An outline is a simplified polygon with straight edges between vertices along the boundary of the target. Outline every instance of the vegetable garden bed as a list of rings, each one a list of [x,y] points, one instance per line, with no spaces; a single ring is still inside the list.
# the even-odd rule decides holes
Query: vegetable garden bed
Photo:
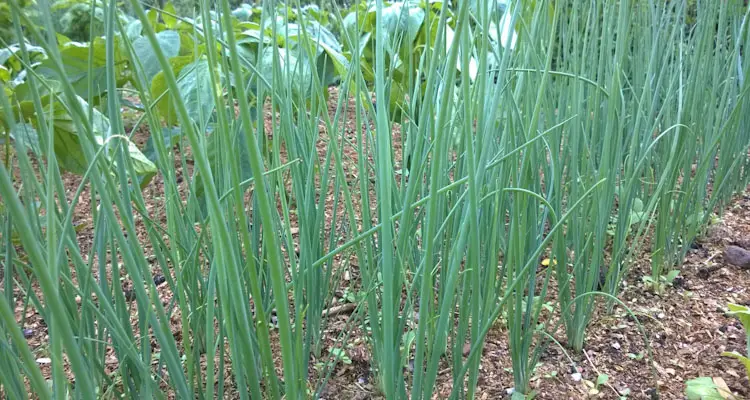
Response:
[[[420,398],[741,398],[750,395],[745,359],[749,271],[738,267],[750,234],[748,60],[750,8],[743,2],[548,1],[544,2],[361,2],[346,10],[277,6],[229,8],[228,1],[200,3],[193,18],[178,17],[172,4],[146,10],[134,0],[127,16],[108,1],[92,3],[89,41],[51,34],[59,27],[15,0],[7,8],[18,44],[0,43],[0,102],[3,164],[0,168],[0,260],[3,272],[0,305],[0,394],[23,399],[31,392],[41,398]]]

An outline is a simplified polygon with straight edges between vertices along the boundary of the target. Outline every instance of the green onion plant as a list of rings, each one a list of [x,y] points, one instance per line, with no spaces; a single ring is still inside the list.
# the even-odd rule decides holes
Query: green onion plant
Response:
[[[80,45],[54,33],[49,0],[38,0],[42,23],[28,17],[20,0],[8,0],[18,50],[8,57],[27,71],[22,85],[0,79],[0,129],[3,157],[0,175],[0,395],[9,398],[182,398],[303,399],[320,397],[340,359],[330,346],[359,336],[368,349],[377,390],[387,399],[433,399],[443,382],[451,385],[450,399],[477,397],[484,342],[490,331],[506,331],[516,399],[534,397],[531,382],[543,347],[555,341],[582,352],[591,319],[616,307],[623,280],[640,280],[657,293],[668,289],[669,278],[712,217],[748,184],[750,136],[748,7],[741,1],[608,0],[370,2],[325,10],[331,28],[303,13],[304,3],[264,1],[253,9],[257,19],[239,22],[227,0],[201,0],[193,15],[177,15],[171,5],[147,10],[139,0],[127,0],[128,18],[117,0],[104,1],[105,36]],[[356,294],[357,308],[337,338],[330,337],[329,312],[343,283]],[[49,344],[32,349],[23,337],[26,310],[34,310],[48,327]],[[650,275],[633,277],[632,268],[642,251],[650,254]],[[71,156],[75,150],[79,176],[76,187],[66,186]],[[132,106],[134,96],[139,104],[136,123],[124,120],[121,109]],[[135,133],[149,131],[148,152],[132,143]],[[75,67],[67,60],[70,45],[87,53]],[[83,227],[74,219],[83,207],[90,220]],[[555,322],[563,324],[565,337],[555,337]],[[41,69],[33,57],[41,50],[46,55]],[[49,357],[52,368],[43,368],[35,360]],[[156,286],[153,275],[164,275],[165,285]],[[80,241],[82,228],[91,242]]]

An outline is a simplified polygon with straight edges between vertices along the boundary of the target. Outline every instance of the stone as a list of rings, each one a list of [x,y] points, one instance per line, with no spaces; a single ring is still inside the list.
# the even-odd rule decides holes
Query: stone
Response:
[[[741,238],[743,239],[738,239],[735,244],[738,246],[747,250],[750,250],[750,238]]]
[[[750,251],[738,246],[731,245],[726,248],[723,255],[724,261],[729,264],[739,267],[743,269],[750,269]]]

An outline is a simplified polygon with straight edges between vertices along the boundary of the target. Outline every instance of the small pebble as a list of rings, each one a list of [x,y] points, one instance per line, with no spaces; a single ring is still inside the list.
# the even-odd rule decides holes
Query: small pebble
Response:
[[[158,285],[156,286],[163,284],[166,280],[165,276],[161,275],[155,275],[153,279],[155,285]]]

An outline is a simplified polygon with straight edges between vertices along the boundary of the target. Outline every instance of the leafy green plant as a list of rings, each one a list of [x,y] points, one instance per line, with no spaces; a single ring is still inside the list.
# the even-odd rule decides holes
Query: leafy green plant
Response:
[[[410,96],[415,96],[419,102],[425,94],[424,79],[429,69],[429,59],[423,56],[443,49],[435,47],[439,43],[444,43],[445,48],[449,48],[454,35],[451,24],[455,24],[455,17],[451,11],[440,2],[425,4],[409,1],[386,2],[381,9],[381,19],[377,18],[377,6],[371,2],[356,2],[344,15],[343,23],[339,27],[347,54],[357,53],[364,78],[369,84],[374,84],[375,51],[378,39],[384,50],[385,73],[389,78],[384,101],[396,121],[408,116],[414,119],[413,112],[420,103],[410,104]],[[441,14],[445,14],[444,37],[438,40],[438,25],[441,18]],[[376,36],[376,20],[382,20],[384,29]],[[404,109],[412,112],[403,113]]]
[[[429,54],[448,50],[454,42],[457,17],[447,1],[396,1],[384,2],[382,11],[383,35],[380,40],[384,41],[386,74],[389,78],[386,103],[393,120],[418,119],[417,114],[424,96],[430,96],[425,90],[425,77],[431,68]],[[487,41],[485,47],[471,39],[467,48],[463,50],[470,57],[466,66],[458,59],[455,67],[459,73],[468,74],[473,82],[477,78],[479,59],[484,58],[488,63],[488,70],[493,71],[497,66],[503,49],[513,49],[518,39],[512,10],[505,1],[487,1],[486,15],[476,1],[471,1],[469,26],[475,31],[475,38],[482,37]],[[347,54],[358,53],[365,80],[371,85],[374,81],[376,10],[375,1],[361,1],[353,5],[343,13],[343,22],[335,27],[340,33]],[[437,28],[444,11],[446,24],[442,32]],[[535,13],[533,6],[527,9],[527,15]],[[493,9],[490,4],[498,6]]]
[[[6,96],[11,97],[18,86],[22,86],[17,90],[24,90],[22,85],[25,81],[28,73],[20,57],[18,56],[21,52],[21,44],[14,44],[0,49],[0,83],[3,87]],[[47,57],[42,47],[34,46],[28,43],[24,43],[28,57],[29,62],[36,65]]]
[[[589,388],[589,395],[595,396],[600,394],[601,390],[602,390],[602,386],[606,385],[609,380],[609,376],[606,374],[599,374],[594,382],[583,379],[583,383]]]
[[[57,0],[52,3],[51,9],[54,13],[55,28],[56,32],[74,41],[84,42],[89,41],[91,37],[99,37],[104,35],[104,2],[101,0]],[[123,16],[118,16],[123,22],[127,22],[127,17]]]
[[[738,318],[742,324],[746,334],[746,341],[747,349],[746,354],[741,354],[735,351],[729,352],[723,352],[721,356],[731,357],[741,362],[745,366],[748,378],[750,378],[750,307],[730,303],[728,306],[729,310],[728,315]]]
[[[330,351],[331,355],[335,358],[336,362],[340,362],[344,364],[350,364],[353,362],[352,361],[347,354],[345,350],[346,349],[338,348],[332,348],[328,351]]]
[[[2,2],[0,5],[0,40],[6,44],[16,43],[21,40],[17,35],[13,28],[12,15],[11,6],[9,2]],[[20,0],[18,3],[18,8],[30,19],[36,21],[39,15],[38,12],[36,0]]]
[[[663,293],[666,288],[672,285],[676,278],[679,276],[680,272],[679,270],[670,270],[664,275],[659,276],[658,280],[654,280],[652,276],[643,276],[642,279],[645,287],[659,294]]]
[[[61,99],[60,82],[55,79],[59,65],[46,56],[49,51],[39,47],[14,45],[1,50],[3,68],[9,72],[6,94],[14,106],[8,110],[21,124],[17,125],[5,117],[0,124],[0,135],[7,136],[26,148],[39,154],[39,129],[50,128],[55,140],[55,153],[59,167],[78,174],[83,174],[89,165],[80,145],[79,131],[74,122],[76,108],[87,110],[90,116],[89,128],[96,147],[104,146],[111,127],[108,118],[97,109],[92,107],[84,96],[88,97],[90,101],[96,101],[104,94],[104,90],[91,90],[104,87],[104,72],[106,61],[104,39],[90,43],[64,42],[57,50],[66,60],[62,67],[72,78],[67,81],[76,93],[76,99],[68,101]],[[121,139],[128,143],[126,152],[134,162],[134,171],[145,186],[156,171],[156,166],[142,154],[138,148],[126,138]],[[116,84],[122,85],[127,81],[125,61],[120,57],[108,62],[115,66]],[[43,92],[34,85],[42,85],[47,90]],[[25,51],[25,61],[19,56]]]
[[[688,400],[720,400],[733,399],[734,397],[731,393],[727,393],[725,389],[717,385],[711,377],[699,377],[687,381],[685,393]]]
[[[687,381],[685,393],[688,399],[693,400],[711,400],[734,399],[734,395],[730,392],[723,381],[708,377],[699,377]],[[735,351],[721,353],[722,356],[736,359],[744,365],[747,373],[748,378],[750,378],[750,307],[729,303],[727,315],[736,317],[740,320],[746,333],[747,350],[745,355]]]
[[[633,198],[630,212],[627,218],[627,226],[632,229],[635,226],[637,226],[649,220],[649,215],[644,211],[645,206],[643,201],[638,198]],[[618,223],[618,216],[611,217],[607,232],[611,236],[615,236]]]

